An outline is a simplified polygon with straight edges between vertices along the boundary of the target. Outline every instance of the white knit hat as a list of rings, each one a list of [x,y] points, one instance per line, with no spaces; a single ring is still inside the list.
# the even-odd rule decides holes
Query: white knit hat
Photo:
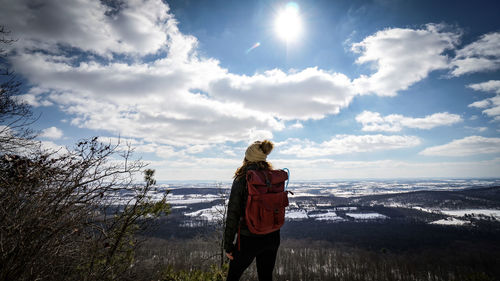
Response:
[[[245,158],[250,162],[255,162],[266,161],[267,157],[267,156],[272,150],[274,146],[274,144],[267,140],[263,140],[265,141],[256,141],[248,147],[245,153]]]

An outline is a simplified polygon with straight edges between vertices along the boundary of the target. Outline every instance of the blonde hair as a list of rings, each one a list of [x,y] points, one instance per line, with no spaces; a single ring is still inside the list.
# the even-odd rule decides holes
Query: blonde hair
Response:
[[[259,170],[271,170],[273,169],[272,164],[267,161],[251,162],[249,161],[245,158],[243,161],[243,162],[242,166],[237,169],[233,177],[234,178],[238,178],[242,176],[246,176],[246,173],[250,165],[256,165]]]

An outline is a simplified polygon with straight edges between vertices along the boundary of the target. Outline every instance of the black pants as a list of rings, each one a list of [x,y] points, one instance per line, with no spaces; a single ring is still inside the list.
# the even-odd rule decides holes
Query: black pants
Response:
[[[240,251],[236,251],[233,253],[234,259],[230,263],[227,281],[238,281],[245,270],[253,261],[255,257],[259,281],[271,281],[277,253],[280,243],[280,231],[278,231],[259,237],[252,237],[240,235]]]

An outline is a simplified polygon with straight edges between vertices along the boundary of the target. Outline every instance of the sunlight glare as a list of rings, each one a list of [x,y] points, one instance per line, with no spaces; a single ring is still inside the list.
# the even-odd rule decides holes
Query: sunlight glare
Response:
[[[302,24],[301,19],[299,13],[299,8],[297,4],[293,2],[291,2],[286,5],[285,9],[280,12],[277,17],[275,23],[275,31],[279,37],[287,42],[291,42],[298,38],[302,31]]]

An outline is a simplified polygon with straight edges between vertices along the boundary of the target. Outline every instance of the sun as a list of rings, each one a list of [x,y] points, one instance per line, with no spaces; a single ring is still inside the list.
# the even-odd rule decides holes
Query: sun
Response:
[[[276,18],[275,23],[275,31],[279,37],[287,42],[292,42],[296,40],[300,36],[302,32],[302,23],[301,18],[299,12],[299,6],[294,2],[289,2],[284,9],[279,12]]]

